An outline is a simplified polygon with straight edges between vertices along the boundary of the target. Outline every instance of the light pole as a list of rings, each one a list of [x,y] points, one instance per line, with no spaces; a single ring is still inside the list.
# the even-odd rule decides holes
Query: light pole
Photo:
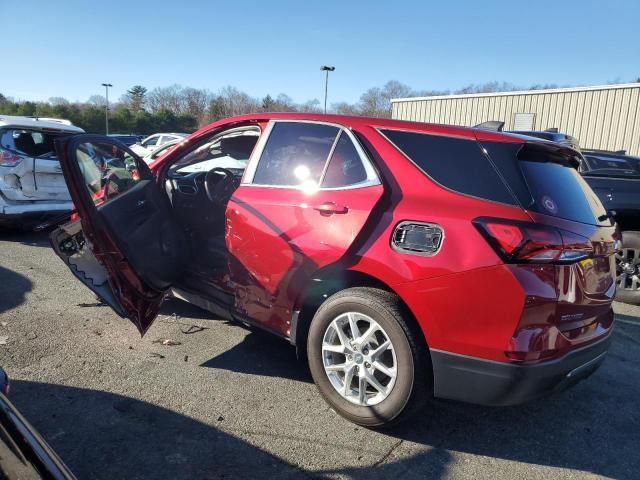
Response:
[[[328,81],[328,76],[329,72],[333,72],[336,68],[333,66],[329,66],[323,65],[325,66],[321,66],[321,71],[324,71],[326,75],[325,76],[325,89],[324,108],[324,112],[326,115],[327,107],[327,103]]]
[[[108,135],[109,131],[109,105],[108,88],[113,86],[112,84],[108,83],[101,83],[103,84],[101,85],[105,87],[106,95],[105,117],[105,134]]]

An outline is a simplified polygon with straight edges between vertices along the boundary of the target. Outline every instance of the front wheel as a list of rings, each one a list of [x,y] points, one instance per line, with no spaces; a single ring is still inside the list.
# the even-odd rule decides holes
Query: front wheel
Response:
[[[617,285],[616,300],[622,302],[636,305],[640,305],[640,232],[626,231],[622,233],[622,250],[616,256],[616,273],[617,277],[616,281]]]
[[[335,294],[326,300],[317,311],[311,323],[308,340],[308,355],[310,368],[314,381],[324,398],[336,412],[355,423],[370,427],[386,425],[406,419],[428,398],[428,387],[431,373],[423,337],[412,324],[408,324],[398,297],[388,292],[371,288],[358,287],[344,290]]]

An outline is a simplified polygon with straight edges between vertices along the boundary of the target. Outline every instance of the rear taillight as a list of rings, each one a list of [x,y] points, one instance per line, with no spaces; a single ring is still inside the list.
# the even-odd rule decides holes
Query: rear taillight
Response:
[[[8,167],[12,167],[17,165],[22,161],[22,157],[8,150],[0,149],[0,166]]]
[[[531,223],[489,218],[478,218],[473,223],[505,262],[510,263],[570,263],[593,256],[594,250],[592,243],[589,239],[573,233],[548,226],[543,226]]]

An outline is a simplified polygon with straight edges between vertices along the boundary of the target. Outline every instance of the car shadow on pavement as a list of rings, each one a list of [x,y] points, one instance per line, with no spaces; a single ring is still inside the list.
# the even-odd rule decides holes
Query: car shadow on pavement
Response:
[[[28,381],[13,381],[11,400],[32,425],[38,430],[78,478],[106,479],[123,478],[183,479],[254,478],[284,479],[342,477],[376,479],[387,479],[411,472],[415,478],[441,478],[450,460],[449,452],[435,449],[417,456],[396,460],[390,459],[382,465],[340,468],[321,471],[306,471],[239,438],[218,428],[153,404],[108,392]],[[414,470],[419,460],[422,470]]]
[[[5,241],[19,243],[30,246],[41,247],[45,247],[49,248],[50,244],[48,236],[48,231],[37,232],[0,229],[0,241]]]
[[[401,425],[385,432],[400,439],[437,448],[534,464],[573,469],[620,479],[638,478],[640,463],[638,435],[640,424],[637,401],[640,396],[640,384],[638,374],[640,367],[640,330],[620,324],[613,333],[612,346],[605,363],[594,375],[568,390],[521,406],[492,408],[434,399],[422,415],[422,420],[413,422],[408,428]]]
[[[219,320],[219,318],[212,313],[188,302],[175,298],[167,298],[162,304],[159,314],[169,316],[174,316],[177,318],[183,318],[191,320]]]
[[[0,266],[0,314],[13,309],[22,304],[25,300],[26,294],[32,290],[32,283],[28,278],[21,274],[13,271],[4,267]]]
[[[289,344],[284,340],[269,333],[256,330],[249,330],[243,341],[228,350],[205,362],[200,366],[256,375],[285,378],[305,382],[312,382],[311,375],[306,361],[297,358],[295,347]]]

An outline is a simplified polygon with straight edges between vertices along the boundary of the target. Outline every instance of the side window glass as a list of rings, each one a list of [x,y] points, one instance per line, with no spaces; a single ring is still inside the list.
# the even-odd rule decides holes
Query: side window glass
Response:
[[[317,187],[335,139],[339,132],[337,127],[321,124],[286,122],[279,122],[274,125],[257,167],[253,180],[253,184],[265,185]]]
[[[383,134],[421,170],[439,184],[454,191],[479,198],[513,205],[518,204],[479,145],[475,140],[416,132],[409,132],[397,130],[380,130]],[[510,159],[513,165],[513,154]],[[489,148],[489,155],[493,156]]]
[[[332,155],[321,186],[324,188],[334,188],[347,186],[359,183],[367,180],[367,174],[360,157],[353,143],[347,134],[342,132]]]
[[[86,142],[78,145],[75,154],[75,158],[79,165],[80,170],[84,179],[84,183],[90,196],[97,206],[122,194],[134,187],[139,181],[151,179],[151,173],[145,168],[139,168],[136,159],[116,145],[109,142]]]
[[[157,145],[159,138],[160,137],[156,136],[149,139],[145,142],[143,144],[144,147],[149,147]]]

